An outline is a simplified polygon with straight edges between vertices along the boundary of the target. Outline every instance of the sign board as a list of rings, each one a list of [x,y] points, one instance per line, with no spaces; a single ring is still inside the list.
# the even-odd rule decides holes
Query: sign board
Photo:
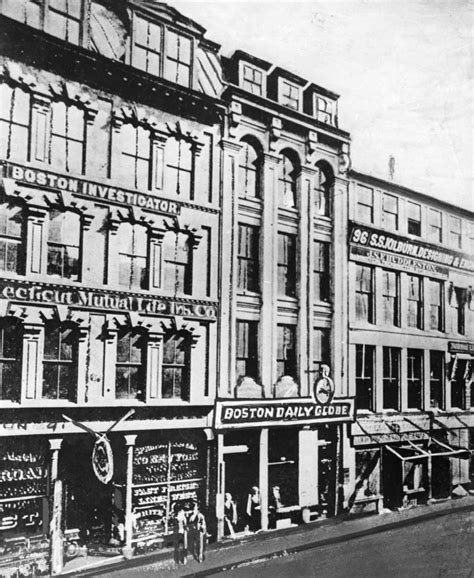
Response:
[[[451,353],[464,353],[474,355],[474,342],[454,342],[450,341],[448,344],[448,351]]]
[[[229,429],[259,427],[275,427],[291,425],[320,424],[326,424],[350,422],[354,420],[354,400],[349,398],[334,398],[331,402],[324,405],[316,403],[312,397],[305,398],[254,400],[217,400],[215,410],[215,429]]]
[[[114,467],[113,454],[109,440],[104,436],[103,436],[95,442],[92,455],[92,464],[93,470],[97,478],[104,484],[108,484],[111,480],[113,476]]]

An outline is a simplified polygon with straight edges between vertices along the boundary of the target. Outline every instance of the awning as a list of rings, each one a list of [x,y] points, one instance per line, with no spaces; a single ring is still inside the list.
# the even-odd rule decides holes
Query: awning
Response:
[[[458,448],[454,447],[435,439],[431,438],[429,446],[425,449],[409,441],[408,440],[408,445],[394,447],[386,443],[384,447],[402,461],[413,461],[425,458],[438,457],[457,457],[465,459],[470,458],[470,450],[466,448]],[[433,445],[440,447],[433,450]]]

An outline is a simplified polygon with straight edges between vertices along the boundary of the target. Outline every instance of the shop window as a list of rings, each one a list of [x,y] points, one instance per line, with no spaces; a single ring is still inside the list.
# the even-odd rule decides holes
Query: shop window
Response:
[[[382,289],[382,295],[384,311],[384,320],[385,324],[393,326],[399,326],[400,293],[400,278],[398,273],[392,271],[382,270],[382,278],[383,282]]]
[[[374,346],[360,344],[356,346],[356,399],[357,409],[374,411],[374,372],[375,350]]]
[[[125,123],[121,129],[121,145],[119,167],[119,176],[122,186],[140,189],[147,191],[150,187],[150,168],[151,148],[150,131],[141,126],[135,126],[129,123]]]
[[[81,232],[81,223],[79,215],[70,211],[51,210],[50,215],[48,229],[47,258],[47,274],[69,279],[75,281],[79,281],[80,271],[80,254]]]
[[[444,352],[440,351],[430,351],[430,401],[431,407],[443,409],[445,408],[444,387],[444,377],[445,373],[444,366]]]
[[[295,110],[299,110],[300,106],[300,88],[297,86],[285,80],[280,80],[280,103],[290,108]]]
[[[238,235],[238,289],[246,291],[259,292],[259,228],[254,226],[249,225],[239,224]]]
[[[451,366],[451,373],[450,377],[451,385],[451,407],[463,409],[465,406],[465,402],[466,384],[471,380],[472,366],[471,358],[467,359],[463,358],[458,354],[453,358]]]
[[[313,373],[316,379],[321,375],[321,368],[322,364],[330,366],[331,364],[330,330],[322,328],[314,328],[313,331]]]
[[[450,311],[451,333],[457,333],[464,336],[465,330],[465,313],[466,293],[465,289],[457,287],[450,287]]]
[[[415,492],[424,490],[423,486],[424,480],[424,473],[423,462],[405,461],[403,463],[403,488],[404,492]]]
[[[117,339],[116,383],[116,399],[143,399],[143,389],[145,381],[145,336],[141,333],[129,330],[119,333]]]
[[[408,201],[407,206],[407,230],[408,234],[417,236],[421,236],[421,207],[419,204]]]
[[[398,230],[398,198],[395,196],[387,194],[383,194],[382,203],[382,225],[387,229],[395,231]]]
[[[85,136],[85,128],[84,111],[76,106],[67,104],[62,101],[57,102],[53,102],[51,106],[51,123],[49,157],[49,163],[57,170],[79,173],[83,173]]]
[[[421,329],[423,328],[423,307],[422,284],[422,278],[412,275],[407,275],[408,293],[408,301],[407,312],[408,316],[407,320],[409,328],[410,327]]]
[[[429,241],[436,243],[440,243],[443,241],[442,224],[442,215],[440,211],[430,208],[428,211],[428,237]]]
[[[260,198],[260,180],[261,162],[257,150],[250,144],[244,141],[239,156],[239,196],[247,198]]]
[[[380,449],[371,449],[369,450],[357,450],[355,453],[355,463],[356,485],[358,489],[357,499],[364,500],[371,498],[376,498],[380,497]]]
[[[3,159],[11,159],[20,162],[27,162],[28,156],[30,133],[30,94],[19,87],[12,87],[7,84],[3,83],[0,86],[0,133],[2,137],[0,140],[0,157]]]
[[[163,255],[164,269],[163,273],[164,285],[165,290],[177,293],[192,294],[192,248],[189,236],[183,233],[169,231],[165,236],[163,242]]]
[[[356,220],[368,224],[373,224],[374,220],[374,193],[373,189],[362,185],[356,185]]]
[[[314,241],[314,258],[313,277],[314,299],[317,301],[329,302],[331,300],[330,293],[330,243],[319,241]]]
[[[188,142],[180,138],[170,137],[167,141],[165,149],[165,160],[166,164],[165,183],[166,190],[171,194],[181,195],[187,199],[193,199],[193,158],[192,145]]]
[[[399,411],[400,397],[400,349],[388,347],[383,347],[383,403],[382,405],[383,409],[391,409]]]
[[[43,0],[3,0],[2,5],[2,12],[4,15],[19,21],[30,26],[37,28],[41,28],[41,7]]]
[[[188,87],[190,86],[191,74],[192,44],[191,39],[170,31],[167,34],[165,70],[165,78],[175,83]]]
[[[443,331],[444,325],[444,319],[443,302],[444,298],[443,283],[440,281],[429,279],[428,282],[428,291],[430,319],[430,329],[439,331]]]
[[[15,273],[20,273],[22,269],[22,264],[24,252],[23,237],[24,221],[22,208],[18,206],[7,203],[0,203],[0,271]]]
[[[236,379],[246,376],[258,380],[258,322],[237,321],[237,340],[236,363]]]
[[[277,325],[277,375],[279,377],[286,375],[296,377],[296,373],[297,369],[296,364],[296,330],[295,326],[281,325]]]
[[[185,401],[189,401],[190,395],[190,365],[191,343],[189,333],[182,331],[165,335],[163,343],[162,384],[162,398],[181,399]]]
[[[77,351],[78,339],[77,332],[73,326],[66,324],[61,324],[54,322],[45,323],[44,336],[43,377],[42,398],[45,399],[74,401],[76,394],[77,372]]]
[[[290,515],[288,513],[284,514],[286,508],[299,505],[299,482],[298,478],[299,464],[299,445],[298,430],[294,428],[273,428],[269,430],[268,455],[269,517],[269,528],[276,528],[278,517]]]
[[[423,378],[424,356],[422,350],[408,349],[407,352],[407,384],[408,390],[407,397],[408,409],[422,409],[423,389]]]
[[[0,318],[0,401],[20,401],[21,379],[21,368],[22,362],[21,358],[22,344],[22,330],[20,324],[16,319]]]
[[[263,72],[259,69],[243,62],[242,67],[242,88],[250,93],[255,94],[261,96],[263,95]]]
[[[147,250],[148,246],[147,231],[144,226],[130,223],[121,223],[118,234],[119,238],[119,285],[128,289],[147,289]]]
[[[449,216],[449,244],[451,248],[457,249],[461,249],[462,245],[461,230],[461,219],[453,216]]]
[[[282,155],[282,159],[279,166],[279,206],[287,208],[296,208],[296,195],[297,173],[296,167],[292,161],[285,155]]]
[[[316,193],[315,197],[317,205],[317,213],[322,216],[330,217],[332,209],[331,202],[334,180],[332,172],[328,166],[317,166],[316,181]]]
[[[319,96],[315,96],[316,102],[316,117],[318,121],[329,124],[333,124],[333,103],[329,100]]]
[[[297,262],[296,249],[296,236],[283,233],[278,233],[278,294],[281,296],[285,296],[294,297],[296,294],[296,266]]]
[[[356,319],[360,321],[364,321],[368,323],[374,323],[374,278],[374,271],[372,267],[363,265],[356,265]]]
[[[46,17],[46,32],[72,43],[76,44],[80,44],[81,37],[82,11],[83,0],[48,0],[47,6],[48,10]]]
[[[132,66],[149,73],[157,76],[161,76],[162,42],[162,28],[157,24],[153,23],[135,15],[134,22],[132,58]]]

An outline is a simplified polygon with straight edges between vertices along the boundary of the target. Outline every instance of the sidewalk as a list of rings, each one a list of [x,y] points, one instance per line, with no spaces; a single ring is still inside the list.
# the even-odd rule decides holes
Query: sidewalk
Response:
[[[466,497],[397,512],[356,518],[334,518],[294,528],[251,535],[240,540],[211,545],[208,549],[206,560],[200,565],[189,556],[187,566],[176,567],[172,559],[172,551],[163,551],[118,563],[68,575],[69,576],[104,576],[113,574],[115,578],[127,578],[131,569],[135,567],[134,576],[160,576],[172,578],[180,576],[205,576],[238,567],[322,546],[353,539],[405,525],[414,524],[420,521],[468,510],[474,510],[474,496]]]

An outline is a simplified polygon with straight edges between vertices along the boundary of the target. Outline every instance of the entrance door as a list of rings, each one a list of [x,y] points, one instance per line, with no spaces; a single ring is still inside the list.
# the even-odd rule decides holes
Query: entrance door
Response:
[[[432,474],[431,478],[432,490],[432,497],[436,499],[440,499],[449,497],[451,492],[451,477],[450,458],[443,456],[432,456]]]
[[[391,509],[395,509],[402,506],[403,498],[402,478],[403,474],[402,464],[402,460],[387,450],[383,450],[382,475],[382,488],[384,499],[384,507]]]

